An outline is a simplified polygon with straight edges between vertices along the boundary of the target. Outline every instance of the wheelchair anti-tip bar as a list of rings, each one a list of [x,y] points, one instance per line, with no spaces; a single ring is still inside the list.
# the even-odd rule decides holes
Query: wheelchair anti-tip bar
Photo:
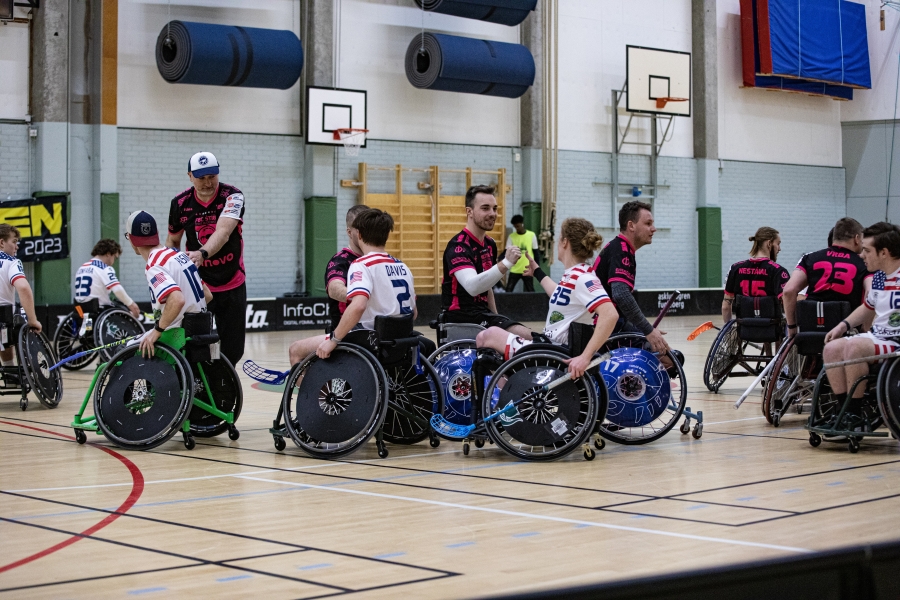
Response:
[[[861,363],[879,361],[891,358],[900,357],[900,352],[894,352],[882,355],[876,355],[831,363],[827,363],[822,366],[825,370],[843,366]]]

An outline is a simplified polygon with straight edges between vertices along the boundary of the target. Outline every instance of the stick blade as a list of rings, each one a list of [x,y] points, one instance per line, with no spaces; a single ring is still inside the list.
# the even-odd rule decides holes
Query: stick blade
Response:
[[[692,341],[704,332],[714,328],[714,325],[712,321],[707,321],[699,326],[689,334],[686,341]]]
[[[250,378],[261,383],[273,385],[279,385],[283,383],[290,371],[281,372],[264,368],[260,366],[250,359],[243,363],[242,368],[243,372]]]
[[[433,414],[430,420],[430,424],[435,433],[449,439],[462,440],[466,438],[474,429],[474,425],[460,425],[449,422],[440,414]]]

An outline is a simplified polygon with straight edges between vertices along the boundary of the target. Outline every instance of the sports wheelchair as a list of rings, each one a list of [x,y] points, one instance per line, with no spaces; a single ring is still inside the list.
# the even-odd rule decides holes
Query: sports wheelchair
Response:
[[[779,348],[784,338],[784,325],[780,301],[772,296],[753,297],[749,296],[736,296],[734,304],[735,317],[722,327],[711,347],[704,368],[704,383],[711,392],[717,393],[728,377],[757,377],[773,358],[773,345]],[[747,351],[751,348],[758,350],[758,355]],[[739,365],[743,370],[734,372]]]
[[[126,338],[141,335],[145,331],[142,323],[137,319],[119,302],[101,307],[97,298],[85,303],[75,303],[74,310],[66,315],[57,328],[53,336],[53,346],[60,361],[77,353],[114,343]],[[101,363],[110,360],[117,349],[104,349],[96,353],[89,354],[64,364],[63,368],[70,370],[82,369],[92,362],[98,353],[101,357]]]
[[[568,369],[565,360],[582,353],[593,329],[590,325],[573,324],[569,331],[569,346],[554,345],[542,334],[534,333],[535,342],[519,350],[515,357],[505,362],[500,354],[490,349],[476,349],[474,340],[455,340],[442,345],[429,359],[434,365],[447,399],[443,415],[448,422],[460,425],[476,425],[470,436],[463,440],[463,453],[468,456],[471,442],[480,449],[488,440],[513,456],[524,460],[543,461],[559,459],[581,447],[585,460],[593,460],[595,453],[588,442],[598,420],[605,416],[608,398],[605,387],[597,384],[596,368],[588,372],[593,376],[568,381],[550,391],[521,402],[510,415],[505,411],[498,418],[482,422],[482,418],[533,392],[539,387],[565,375]]]
[[[392,317],[380,316],[375,319],[374,330],[360,329],[352,331],[340,342],[327,360],[320,360],[314,352],[293,367],[287,376],[281,406],[270,430],[277,450],[284,450],[286,436],[308,454],[321,458],[337,458],[352,453],[375,435],[378,455],[383,458],[389,456],[385,441],[397,444],[414,444],[429,437],[432,448],[441,443],[431,430],[429,420],[433,412],[442,410],[444,397],[433,367],[419,356],[420,337],[413,329],[413,314]]]
[[[146,450],[154,448],[169,440],[180,431],[186,448],[191,450],[195,445],[195,437],[213,437],[227,431],[230,440],[238,440],[240,433],[235,425],[241,411],[243,399],[240,381],[233,367],[226,357],[219,354],[218,333],[212,333],[212,313],[184,314],[182,327],[168,329],[160,337],[153,357],[143,358],[135,342],[117,352],[111,359],[97,368],[82,404],[72,423],[79,445],[87,441],[86,430],[101,433],[119,447]],[[94,415],[85,417],[85,410],[92,397]]]
[[[769,423],[777,428],[786,413],[792,408],[799,414],[810,408],[817,376],[822,367],[822,353],[826,334],[851,313],[851,305],[847,302],[820,302],[804,300],[797,303],[796,313],[798,332],[784,343],[777,352],[771,372],[767,378],[763,395],[762,412]]]
[[[26,319],[22,310],[14,311],[13,305],[1,305],[0,310],[0,344],[3,348],[14,347],[16,356],[16,366],[0,366],[0,395],[19,395],[19,406],[24,412],[28,405],[28,393],[33,390],[41,404],[48,408],[56,408],[62,399],[63,385],[61,373],[49,370],[56,362],[52,347],[43,333],[37,333],[26,325]]]

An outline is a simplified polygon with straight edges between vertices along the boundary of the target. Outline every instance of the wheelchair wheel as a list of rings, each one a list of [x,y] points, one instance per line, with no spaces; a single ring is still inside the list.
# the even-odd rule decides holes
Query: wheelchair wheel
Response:
[[[442,411],[443,416],[449,421],[456,424],[471,424],[474,414],[473,402],[476,387],[473,376],[473,367],[477,354],[474,340],[462,340],[448,343],[440,347],[429,358],[429,362],[433,365],[437,379],[442,389],[443,402]]]
[[[801,355],[792,339],[788,345],[774,360],[776,361],[771,371],[763,393],[762,412],[768,422],[776,426],[781,417],[791,405],[799,406],[811,399],[813,382],[804,377],[804,371],[810,361],[815,360]]]
[[[444,402],[443,394],[437,372],[429,362],[421,361],[422,373],[418,373],[415,365],[406,362],[384,368],[388,380],[389,392],[388,409],[382,429],[384,440],[396,444],[414,444],[427,438],[431,430],[429,422],[433,413],[442,414]]]
[[[496,445],[517,458],[534,461],[556,460],[581,447],[591,434],[598,418],[599,402],[592,377],[582,377],[576,380],[567,381],[552,390],[522,401],[500,416],[485,423],[488,435]],[[494,373],[482,397],[482,410],[485,415],[491,414],[532,393],[543,385],[564,375],[567,371],[567,355],[553,351],[535,351],[518,356],[500,366]]]
[[[241,412],[243,399],[242,388],[238,375],[228,359],[223,355],[217,360],[190,364],[194,385],[194,396],[200,400],[209,403],[209,396],[200,373],[201,366],[208,384],[215,406],[224,413],[232,412],[236,423]],[[189,414],[190,426],[190,431],[194,436],[207,438],[217,436],[229,430],[231,425],[217,416],[208,412],[197,406],[192,406]]]
[[[464,350],[471,349],[473,350],[477,347],[474,339],[470,340],[458,340],[446,343],[438,347],[435,352],[428,357],[428,361],[433,365],[442,358],[452,353]]]
[[[101,313],[94,324],[93,339],[95,347],[103,346],[120,341],[126,338],[142,334],[144,329],[142,324],[126,310],[112,309]],[[108,362],[113,355],[119,350],[115,347],[98,351],[102,362]]]
[[[388,381],[384,371],[371,353],[361,348],[348,344],[337,345],[328,360],[320,360],[314,353],[293,367],[287,379],[282,402],[283,416],[286,430],[296,445],[312,456],[323,458],[335,458],[349,454],[364,444],[383,425],[388,407]]]
[[[41,404],[48,408],[53,408],[57,407],[62,398],[63,388],[62,374],[58,369],[51,372],[50,368],[57,362],[50,343],[42,333],[37,333],[27,326],[23,326],[19,331],[17,352],[28,384],[36,394]]]
[[[732,320],[723,326],[712,345],[708,354],[704,368],[704,383],[710,391],[716,393],[723,384],[730,374],[736,363],[733,357],[741,353],[741,341],[738,335],[738,330],[735,325],[736,321]]]
[[[898,360],[894,359],[890,364],[882,367],[877,388],[878,394],[878,405],[885,423],[895,439],[900,439],[900,369]]]
[[[627,445],[638,445],[648,443],[660,438],[676,425],[684,410],[687,397],[687,389],[681,364],[670,351],[667,355],[677,373],[673,379],[656,356],[638,345],[637,341],[644,340],[643,336],[632,336],[631,344],[622,344],[612,351],[612,358],[600,365],[600,372],[609,394],[609,406],[605,419],[599,423],[598,433],[608,440]]]
[[[61,360],[76,353],[92,349],[94,347],[92,338],[83,338],[78,336],[79,326],[74,312],[70,312],[63,320],[54,332],[53,345],[56,356]],[[96,354],[90,354],[65,364],[60,367],[69,370],[80,370],[89,364],[96,358]]]
[[[181,354],[164,344],[156,344],[154,356],[148,359],[143,358],[138,350],[132,347],[122,349],[108,362],[98,378],[94,398],[94,410],[98,427],[109,440],[120,447],[146,450],[160,445],[178,433],[189,412],[193,395],[193,382],[187,362]]]

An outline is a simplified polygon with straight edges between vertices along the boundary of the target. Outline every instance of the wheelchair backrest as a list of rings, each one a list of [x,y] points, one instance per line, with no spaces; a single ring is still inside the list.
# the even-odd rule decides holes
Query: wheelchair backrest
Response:
[[[211,334],[213,325],[213,314],[210,312],[200,312],[198,313],[187,313],[183,315],[182,326],[185,331],[185,337],[191,337],[197,335]]]
[[[783,335],[781,313],[781,304],[778,298],[771,296],[760,296],[756,297],[742,296],[737,296],[734,303],[739,337],[745,341],[760,343],[777,342]]]
[[[578,356],[583,352],[592,336],[594,332],[594,326],[590,324],[574,322],[570,325],[568,332],[568,343],[570,356]]]
[[[851,307],[849,302],[819,302],[808,300],[797,302],[796,314],[797,318],[798,332],[795,342],[799,354],[809,356],[821,354],[824,348],[824,340],[827,333],[851,313]]]
[[[81,308],[81,314],[89,314],[96,317],[100,310],[100,306],[98,298],[93,298],[86,302],[75,302],[76,311],[76,315],[78,313],[77,309]],[[80,319],[81,315],[78,315]]]
[[[442,323],[438,329],[439,343],[444,344],[460,340],[475,339],[480,331],[483,331],[485,328],[477,324],[461,323]]]
[[[410,337],[413,333],[413,313],[394,316],[379,316],[375,317],[374,328],[380,340],[392,340]]]

